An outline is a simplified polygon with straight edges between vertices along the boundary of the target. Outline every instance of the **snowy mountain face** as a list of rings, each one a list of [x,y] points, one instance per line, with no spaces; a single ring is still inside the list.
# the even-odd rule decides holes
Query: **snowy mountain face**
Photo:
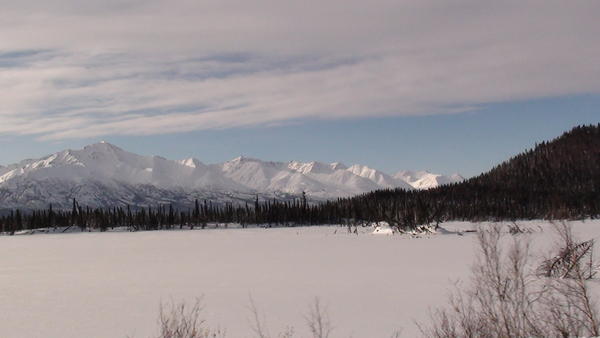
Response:
[[[353,165],[347,170],[354,174],[368,179],[374,182],[380,186],[388,188],[399,188],[410,189],[414,188],[406,181],[401,179],[394,178],[384,173],[374,169],[365,166],[357,165]]]
[[[293,198],[305,192],[309,198],[319,200],[353,195],[384,188],[422,189],[463,180],[461,176],[444,176],[421,172],[400,172],[393,177],[377,170],[359,165],[348,167],[340,163],[300,162],[268,162],[241,156],[221,164],[205,164],[194,158],[177,161],[170,160],[157,156],[142,156],[128,152],[108,143],[102,142],[87,146],[80,150],[66,150],[40,159],[28,160],[5,167],[0,166],[0,209],[13,208],[44,208],[51,204],[57,208],[69,208],[74,197],[83,205],[93,207],[107,207],[118,205],[151,206],[159,204],[173,204],[179,207],[190,207],[196,199],[207,199],[218,202],[240,202],[252,200],[257,194],[264,198]]]
[[[395,179],[401,180],[406,182],[416,189],[428,189],[443,185],[462,182],[465,178],[458,174],[449,175],[451,176],[435,174],[425,171],[400,171],[394,175]]]

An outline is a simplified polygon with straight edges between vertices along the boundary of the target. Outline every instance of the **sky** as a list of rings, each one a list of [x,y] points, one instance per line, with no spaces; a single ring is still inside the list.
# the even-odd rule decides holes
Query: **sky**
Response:
[[[475,175],[540,141],[551,139],[576,125],[600,122],[600,10],[600,1],[515,1],[487,2],[476,0],[439,1],[419,0],[328,0],[324,1],[236,0],[99,0],[0,1],[0,163],[6,164],[104,140],[136,153],[177,159],[194,156],[206,163],[216,163],[242,155],[280,161],[299,160],[365,164],[391,173],[403,169],[424,169],[436,172]]]

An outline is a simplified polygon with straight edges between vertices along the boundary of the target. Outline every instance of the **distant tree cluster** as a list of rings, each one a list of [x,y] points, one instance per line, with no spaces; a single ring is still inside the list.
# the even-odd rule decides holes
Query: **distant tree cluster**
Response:
[[[110,227],[127,226],[134,230],[170,229],[176,227],[204,227],[210,222],[290,226],[304,224],[310,225],[329,224],[358,224],[384,220],[400,229],[412,229],[421,224],[438,224],[443,221],[456,220],[482,221],[487,220],[554,219],[594,218],[600,215],[600,124],[593,126],[579,126],[550,142],[544,142],[525,152],[499,165],[488,172],[463,182],[420,191],[409,191],[401,189],[381,190],[349,198],[315,204],[308,202],[305,194],[299,199],[285,201],[273,200],[248,202],[244,205],[236,204],[216,204],[209,201],[196,202],[194,207],[186,210],[176,210],[172,205],[161,205],[151,208],[126,206],[103,209],[92,209],[80,206],[74,199],[72,210],[54,211],[51,206],[47,209],[24,213],[16,209],[0,218],[1,231],[10,233],[21,230],[55,226],[105,230]]]
[[[210,201],[205,200],[201,202],[196,199],[194,208],[183,210],[177,210],[171,205],[159,205],[155,207],[143,208],[133,208],[129,206],[109,208],[92,208],[80,206],[74,198],[71,211],[54,211],[51,205],[47,210],[38,210],[25,214],[18,209],[0,218],[0,232],[13,233],[17,231],[53,227],[69,228],[74,227],[79,228],[83,231],[90,230],[97,230],[104,231],[116,227],[127,227],[133,231],[144,230],[164,230],[178,228],[204,228],[211,223],[236,223],[245,226],[249,224],[262,224],[268,226],[288,226],[300,224],[324,224],[323,220],[329,219],[328,223],[334,223],[338,221],[331,213],[328,218],[324,213],[334,209],[325,206],[333,203],[313,205],[309,204],[305,194],[300,199],[283,201],[273,200],[259,201],[257,197],[252,206],[248,203],[242,205],[230,203],[222,204],[215,204]]]

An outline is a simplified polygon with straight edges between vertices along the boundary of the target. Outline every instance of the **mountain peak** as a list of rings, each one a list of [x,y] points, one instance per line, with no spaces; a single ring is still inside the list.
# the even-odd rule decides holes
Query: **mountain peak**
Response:
[[[242,155],[239,156],[227,162],[233,163],[250,162],[263,162],[260,160],[255,158],[249,157]]]
[[[461,175],[459,173],[455,173],[449,176],[449,177],[457,181],[457,182],[465,180],[465,178]]]
[[[334,162],[329,164],[332,170],[345,170],[349,168],[344,164],[340,162]]]
[[[380,173],[375,169],[373,169],[365,165],[355,164],[353,165],[346,170],[348,170],[357,175],[365,177],[372,176],[378,173]]]
[[[84,150],[101,151],[111,151],[124,152],[124,150],[117,146],[112,144],[105,141],[100,141],[100,142],[88,145],[83,148]]]
[[[307,163],[296,161],[292,161],[288,163],[288,168],[303,174],[314,173],[329,173],[333,170],[330,165],[315,161],[307,162]]]
[[[461,182],[465,178],[458,174],[448,175],[434,174],[426,170],[416,171],[404,170],[398,172],[393,176],[395,179],[402,180],[406,182],[412,186],[418,189],[427,189],[443,185]]]
[[[193,158],[189,158],[178,161],[185,166],[192,168],[198,168],[206,166],[198,159],[191,157]]]

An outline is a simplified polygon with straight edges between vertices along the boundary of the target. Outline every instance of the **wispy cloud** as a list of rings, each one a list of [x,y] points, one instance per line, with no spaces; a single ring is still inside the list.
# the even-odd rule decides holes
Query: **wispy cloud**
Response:
[[[32,135],[46,139],[93,137],[109,134],[150,134],[270,124],[294,120],[453,113],[486,103],[575,94],[600,92],[600,25],[597,19],[600,1],[505,1],[501,2],[459,1],[441,4],[433,1],[341,0],[292,2],[282,1],[86,1],[59,0],[50,2],[26,0],[11,2],[0,0],[3,10],[0,14],[0,134]]]

